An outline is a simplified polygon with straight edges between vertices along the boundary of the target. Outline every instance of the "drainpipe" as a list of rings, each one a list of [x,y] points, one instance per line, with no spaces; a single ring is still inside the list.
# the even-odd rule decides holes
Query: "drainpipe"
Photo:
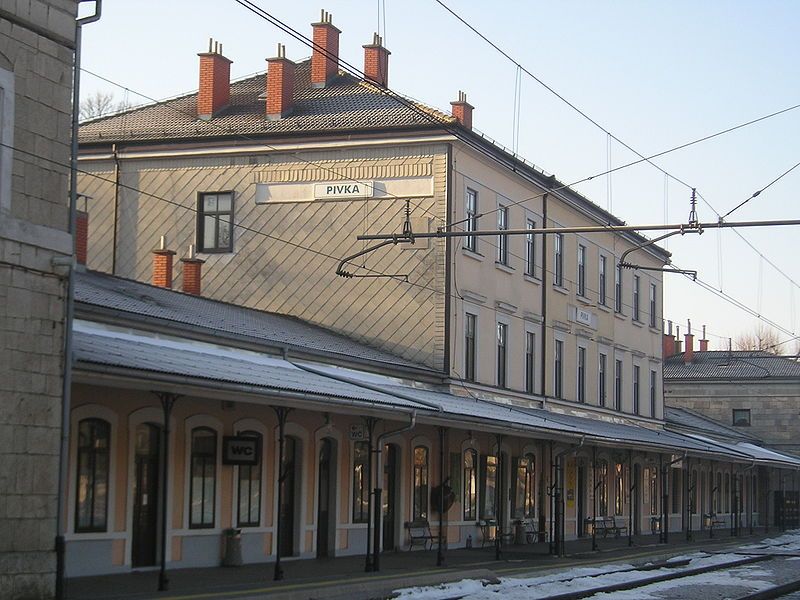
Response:
[[[65,543],[66,523],[64,518],[67,482],[68,478],[68,461],[70,426],[72,371],[72,327],[74,316],[74,251],[75,227],[77,216],[77,175],[78,127],[80,104],[80,70],[82,26],[98,21],[101,17],[102,0],[95,0],[95,14],[75,20],[75,45],[73,75],[73,88],[71,126],[69,212],[67,233],[73,237],[73,256],[68,273],[64,322],[62,401],[62,411],[60,449],[56,511],[56,532],[55,543],[56,565],[55,598],[61,600],[65,597]],[[79,0],[79,4],[83,2],[88,0]]]
[[[111,271],[112,275],[116,275],[117,271],[118,238],[119,220],[120,183],[120,162],[117,145],[115,142],[112,146],[112,151],[114,163],[114,183],[115,187],[114,194],[113,238],[112,241],[112,266]]]
[[[574,454],[584,446],[585,436],[582,436],[578,445],[566,449],[557,454],[553,457],[553,461],[555,472],[554,506],[556,531],[554,548],[556,556],[563,556],[564,534],[564,513],[562,505],[563,469],[561,463],[561,459],[566,456]]]
[[[628,545],[629,547],[633,545],[632,535],[633,531],[634,494],[637,484],[634,474],[632,458],[632,449],[629,449],[629,476],[631,479],[629,489],[629,515],[628,538]]]
[[[385,432],[379,435],[377,439],[377,447],[375,451],[376,457],[376,465],[377,477],[376,486],[374,490],[375,502],[373,554],[372,567],[374,571],[380,571],[380,546],[382,522],[382,501],[381,503],[382,490],[380,486],[381,482],[382,460],[382,450],[385,440],[394,435],[407,432],[415,428],[416,422],[416,410],[412,410],[410,414],[410,420],[408,425],[392,431]]]
[[[542,319],[542,328],[540,333],[541,341],[541,387],[540,392],[543,399],[543,408],[546,408],[547,397],[546,392],[547,368],[546,351],[547,343],[546,344],[547,309],[547,234],[542,234],[542,269],[541,278],[542,282],[541,289]],[[547,229],[547,204],[548,194],[546,191],[542,197],[543,215],[542,229]]]

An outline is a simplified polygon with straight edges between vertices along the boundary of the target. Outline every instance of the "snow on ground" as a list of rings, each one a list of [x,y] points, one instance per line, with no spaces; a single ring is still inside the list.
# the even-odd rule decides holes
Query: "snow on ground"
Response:
[[[664,568],[648,571],[630,571],[632,565],[618,563],[568,569],[533,577],[502,577],[499,584],[490,584],[475,580],[466,579],[458,582],[436,586],[408,588],[396,591],[399,600],[442,600],[461,597],[471,600],[525,600],[548,597],[557,594],[594,588],[653,577],[660,574],[673,573],[677,570],[690,569],[722,563],[743,558],[743,556],[727,552],[711,554],[704,552],[696,552],[673,557],[668,561],[691,560],[688,566],[677,568]],[[755,565],[698,575],[687,579],[662,582],[627,592],[600,594],[594,597],[606,600],[645,600],[669,597],[675,597],[674,589],[688,586],[710,586],[743,587],[756,591],[770,587],[769,577],[771,572]],[[736,551],[749,550],[765,550],[769,546],[780,551],[800,550],[800,530],[754,544],[739,547]],[[672,594],[659,595],[667,590],[673,590]],[[758,577],[767,577],[766,581]]]

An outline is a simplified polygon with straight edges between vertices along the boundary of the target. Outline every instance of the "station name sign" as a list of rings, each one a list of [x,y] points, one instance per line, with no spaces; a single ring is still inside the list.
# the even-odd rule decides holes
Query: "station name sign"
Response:
[[[354,198],[369,198],[374,196],[374,186],[373,182],[359,181],[340,181],[338,182],[319,183],[314,185],[314,195],[315,199]]]
[[[255,437],[239,436],[223,436],[223,450],[222,463],[228,465],[258,465],[261,452],[260,445],[260,439]]]

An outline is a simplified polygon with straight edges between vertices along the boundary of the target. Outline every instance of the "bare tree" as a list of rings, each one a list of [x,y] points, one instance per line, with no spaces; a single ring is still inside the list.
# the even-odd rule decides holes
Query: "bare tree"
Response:
[[[749,332],[744,332],[739,334],[734,338],[733,345],[735,350],[759,350],[777,354],[781,353],[781,348],[779,334],[773,329],[760,323],[755,329]]]
[[[99,91],[95,91],[81,102],[80,107],[80,119],[83,121],[100,117],[129,108],[128,104],[124,102],[117,102],[114,97],[113,93],[108,93]]]

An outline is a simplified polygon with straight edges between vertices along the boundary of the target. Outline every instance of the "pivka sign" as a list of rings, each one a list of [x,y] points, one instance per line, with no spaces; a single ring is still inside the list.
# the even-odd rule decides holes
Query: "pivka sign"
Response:
[[[319,183],[314,185],[314,197],[321,200],[332,199],[365,198],[373,197],[374,183],[366,181],[340,181],[336,182]]]

